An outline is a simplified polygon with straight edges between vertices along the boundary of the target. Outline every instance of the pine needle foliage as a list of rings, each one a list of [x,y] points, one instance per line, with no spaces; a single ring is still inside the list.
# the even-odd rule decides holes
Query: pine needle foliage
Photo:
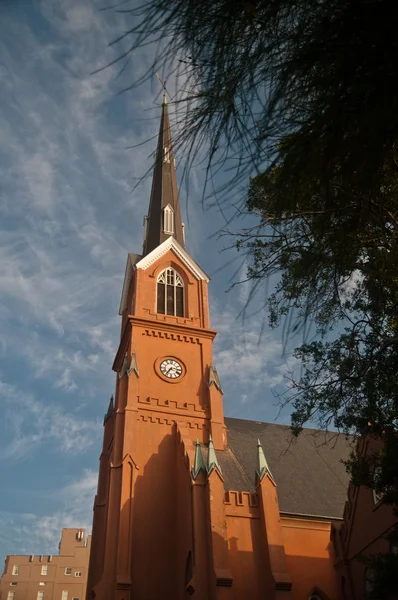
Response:
[[[132,27],[113,42],[128,41],[129,47],[116,60],[123,61],[149,43],[157,50],[153,62],[144,74],[131,83],[131,88],[152,77],[157,70],[167,78],[176,77],[178,93],[174,101],[178,110],[181,132],[178,144],[183,146],[188,163],[206,147],[208,165],[222,164],[233,159],[234,173],[229,180],[230,187],[266,163],[279,162],[279,141],[292,133],[283,164],[283,177],[288,187],[315,177],[326,184],[338,164],[342,171],[342,177],[359,191],[379,188],[380,169],[389,160],[393,160],[398,134],[398,89],[395,83],[398,38],[396,31],[398,4],[387,0],[213,0],[147,0],[132,6],[126,1],[112,9],[131,16]]]
[[[283,174],[290,141],[280,147],[281,163],[251,179],[246,208],[258,220],[252,228],[241,231],[236,242],[238,250],[246,252],[249,265],[248,277],[254,284],[273,277],[277,279],[275,290],[267,300],[270,326],[277,327],[283,319],[288,320],[291,332],[302,330],[308,322],[316,327],[315,338],[296,347],[295,356],[301,365],[300,375],[290,375],[288,389],[280,402],[292,405],[292,430],[297,436],[307,422],[315,423],[324,430],[333,427],[346,434],[364,435],[375,439],[375,449],[364,456],[355,450],[346,465],[354,484],[369,486],[398,513],[398,329],[398,173],[394,161],[389,161],[380,169],[380,188],[361,193],[345,179],[343,166],[338,166],[330,175],[327,186],[315,179],[300,183],[292,194]],[[398,579],[392,577],[397,561],[396,554],[389,553],[366,558],[367,564],[374,574],[374,598],[380,600],[398,592]],[[398,537],[398,526],[393,533]]]

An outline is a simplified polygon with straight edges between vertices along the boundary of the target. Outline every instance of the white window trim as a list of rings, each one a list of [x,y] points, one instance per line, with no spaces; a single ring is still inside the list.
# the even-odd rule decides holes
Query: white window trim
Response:
[[[82,572],[78,571],[75,572],[75,577],[82,577]]]
[[[169,203],[163,210],[163,229],[164,233],[169,234],[174,234],[174,211],[171,205]]]
[[[42,565],[41,568],[41,573],[42,577],[44,575],[48,575],[48,565]]]
[[[73,571],[72,567],[66,567],[65,570],[65,575],[69,576],[72,575],[72,569]],[[69,573],[66,571],[70,571]]]
[[[12,570],[12,574],[13,576],[21,574],[20,573],[20,565],[14,564]]]
[[[62,593],[61,600],[69,600],[69,591],[67,590],[62,590]]]
[[[177,295],[176,291],[178,286],[184,289],[184,283],[182,278],[178,272],[174,268],[168,267],[160,273],[157,279],[157,284],[161,283],[161,284],[165,285],[164,314],[166,316],[176,316],[177,308]],[[174,315],[168,315],[167,310],[167,286],[173,285],[174,299]],[[168,275],[172,271],[174,284],[168,284]],[[185,314],[185,308],[183,305],[183,314]],[[185,298],[183,294],[183,303],[185,302]],[[185,294],[185,292],[182,293]]]

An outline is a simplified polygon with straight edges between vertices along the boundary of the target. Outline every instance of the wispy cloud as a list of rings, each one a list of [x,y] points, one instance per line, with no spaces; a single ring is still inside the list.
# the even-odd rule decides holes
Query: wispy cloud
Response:
[[[3,459],[19,459],[38,450],[41,445],[51,442],[52,452],[63,452],[73,454],[86,452],[97,440],[97,435],[101,426],[99,421],[82,418],[81,414],[74,414],[66,411],[61,405],[54,402],[51,406],[37,399],[31,394],[24,394],[14,386],[0,381],[0,402],[6,430],[2,436],[2,449],[1,454]]]
[[[238,302],[227,301],[222,308],[215,298],[212,299],[212,322],[218,331],[214,347],[214,359],[224,390],[224,404],[226,413],[232,416],[238,415],[252,418],[253,412],[264,420],[273,420],[278,417],[280,408],[277,396],[285,389],[288,375],[298,368],[297,361],[290,355],[286,355],[280,334],[266,330],[262,331],[264,315],[263,311],[256,311],[255,302],[251,307],[253,311],[242,317],[239,307],[247,303],[248,289],[238,296]]]
[[[15,513],[11,511],[0,510],[0,542],[9,549],[8,553],[37,554],[56,554],[62,528],[73,527],[86,528],[87,535],[91,532],[92,506],[97,484],[97,473],[85,468],[78,479],[71,481],[59,490],[47,490],[46,496],[52,498],[57,509],[52,513],[39,515],[32,513]]]
[[[66,478],[76,472],[76,456],[86,472],[56,493],[51,486],[60,465],[47,465],[42,490],[51,506],[44,516],[30,510],[29,494],[20,506],[21,516],[14,514],[12,500],[0,499],[0,551],[37,552],[55,546],[62,526],[80,526],[91,521],[92,489],[96,480],[97,457],[94,448],[100,437],[100,420],[114,386],[114,375],[110,369],[118,342],[120,322],[117,314],[127,253],[142,248],[142,217],[147,211],[150,193],[149,178],[136,189],[134,185],[149,169],[155,140],[132,150],[126,149],[153,138],[158,128],[159,106],[154,103],[159,91],[158,81],[127,94],[117,94],[143,73],[152,60],[150,47],[136,55],[118,80],[119,65],[90,74],[115,58],[120,50],[106,45],[127,29],[128,19],[113,12],[101,12],[102,0],[35,0],[26,11],[9,9],[0,20],[0,134],[2,142],[0,146],[0,329],[2,433],[0,469],[11,495],[24,465],[41,464],[49,450],[61,460]],[[259,322],[235,319],[249,295],[246,285],[223,307],[213,298],[213,326],[220,331],[215,346],[215,358],[225,391],[226,412],[248,417],[260,405],[255,415],[273,419],[272,390],[281,380],[284,360],[278,339],[268,334],[259,339]],[[229,259],[218,254],[220,246],[212,234],[225,225],[221,213],[202,211],[203,172],[199,166],[192,171],[189,206],[191,217],[187,233],[189,249],[202,266],[213,273],[212,294],[221,296],[228,285],[228,276],[217,268]],[[35,486],[36,474],[27,467],[24,471],[27,488]],[[48,546],[43,547],[37,534],[40,528],[48,532]],[[181,197],[184,212],[186,191],[181,185]],[[74,503],[78,496],[81,509]]]

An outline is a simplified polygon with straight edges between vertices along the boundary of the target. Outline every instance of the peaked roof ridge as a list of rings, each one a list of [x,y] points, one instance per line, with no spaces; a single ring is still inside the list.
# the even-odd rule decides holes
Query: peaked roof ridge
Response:
[[[155,157],[149,209],[146,225],[146,233],[143,250],[143,256],[147,255],[164,241],[170,235],[174,237],[183,248],[184,246],[184,238],[177,182],[174,156],[167,100],[164,94],[162,105],[162,111],[156,152]],[[164,214],[164,209],[169,206],[173,210],[168,220]]]
[[[206,274],[194,259],[189,255],[184,246],[181,246],[174,236],[170,235],[159,245],[148,254],[143,256],[134,266],[138,269],[145,269],[155,262],[170,249],[175,252],[176,256],[181,259],[184,264],[190,269],[197,279],[202,279],[208,282],[210,277]]]

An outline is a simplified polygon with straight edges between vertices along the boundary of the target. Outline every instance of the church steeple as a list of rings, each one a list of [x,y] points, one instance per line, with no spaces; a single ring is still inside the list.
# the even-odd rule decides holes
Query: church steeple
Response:
[[[154,164],[152,187],[148,217],[146,217],[146,232],[143,250],[143,256],[147,255],[172,235],[183,248],[184,240],[176,177],[176,173],[166,95],[163,96],[162,111],[158,141]]]

